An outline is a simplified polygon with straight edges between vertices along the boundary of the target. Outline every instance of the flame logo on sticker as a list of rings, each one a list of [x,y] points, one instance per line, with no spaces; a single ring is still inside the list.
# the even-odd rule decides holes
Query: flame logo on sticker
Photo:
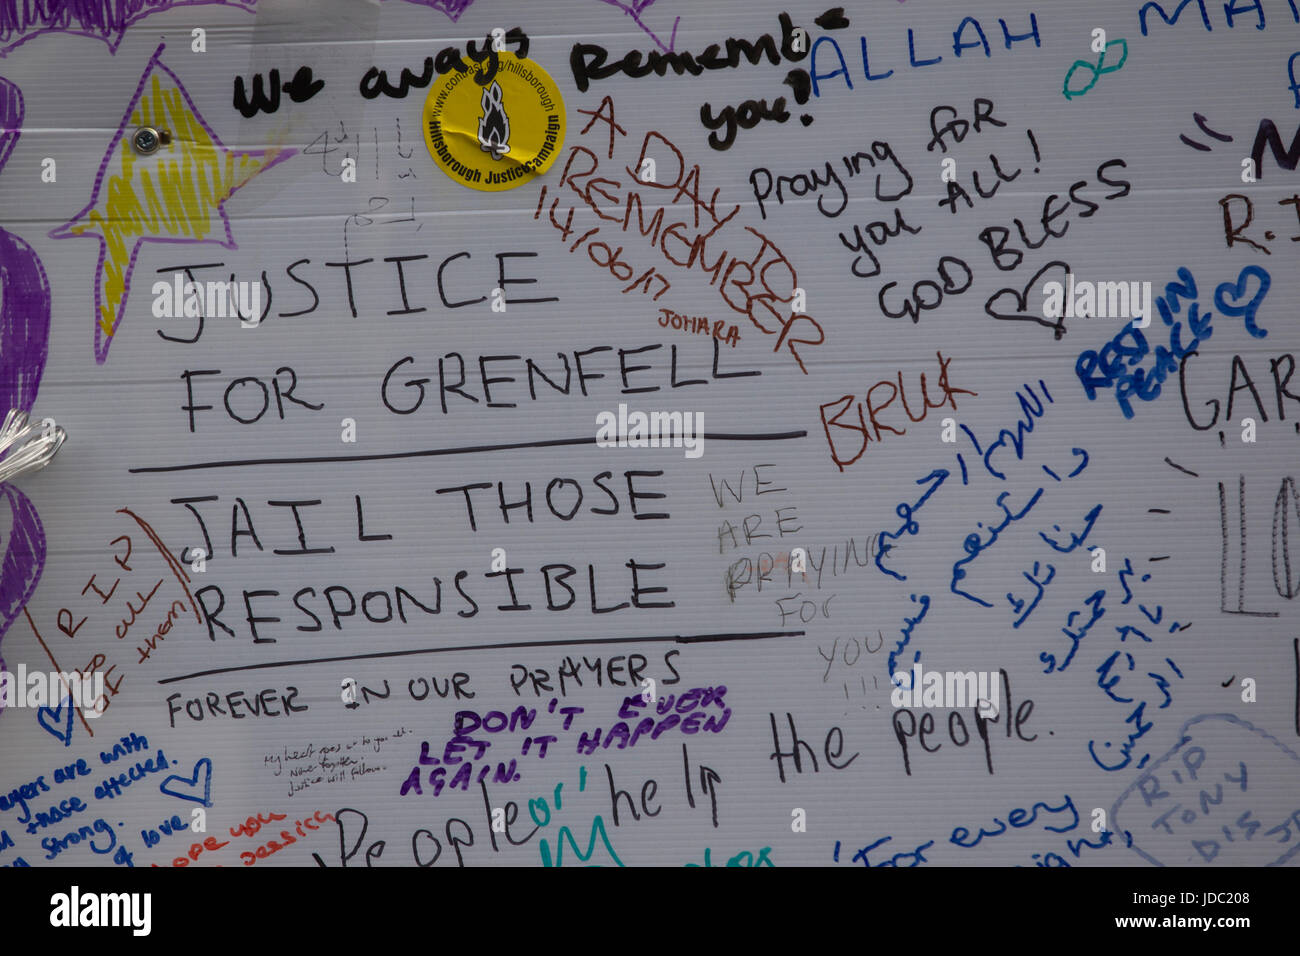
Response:
[[[536,61],[517,56],[501,58],[495,76],[481,78],[470,72],[448,71],[431,85],[421,116],[425,143],[436,166],[458,184],[485,192],[512,189],[546,173],[563,147],[566,118],[564,102],[552,77]]]
[[[499,84],[495,82],[482,92],[481,102],[483,113],[478,125],[478,142],[482,150],[491,154],[494,160],[498,160],[510,151],[509,142],[509,121],[503,105],[503,93]]]

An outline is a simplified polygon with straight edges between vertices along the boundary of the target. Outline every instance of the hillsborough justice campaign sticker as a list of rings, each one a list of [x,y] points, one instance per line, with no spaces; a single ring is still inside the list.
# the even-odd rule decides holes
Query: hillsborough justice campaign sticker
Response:
[[[534,61],[503,55],[495,76],[480,86],[475,72],[450,71],[431,87],[423,112],[425,142],[436,164],[454,181],[478,190],[497,191],[513,188],[547,171],[564,143],[565,114],[563,101],[553,78]]]

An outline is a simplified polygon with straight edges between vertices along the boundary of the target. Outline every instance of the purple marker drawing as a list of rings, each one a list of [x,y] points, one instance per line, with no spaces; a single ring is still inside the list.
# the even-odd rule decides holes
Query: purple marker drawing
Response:
[[[458,20],[462,13],[472,4],[474,0],[406,0],[411,3],[426,6],[443,13],[454,22]]]
[[[250,12],[254,10],[257,0],[0,0],[0,57],[43,33],[57,32],[99,39],[107,43],[112,54],[116,52],[128,28],[151,14],[175,7],[218,3]]]
[[[4,547],[3,564],[0,568],[0,640],[36,590],[45,562],[46,544],[43,528],[35,507],[27,497],[14,486],[0,483],[0,492],[12,514],[12,521]],[[0,669],[7,669],[3,657],[0,657]],[[0,713],[5,705],[0,699]]]
[[[13,407],[31,412],[47,356],[51,303],[49,284],[40,258],[24,240],[0,228],[0,417]],[[19,87],[0,77],[0,172],[21,135],[24,112],[23,98]]]
[[[41,260],[26,242],[0,227],[0,410],[0,416],[13,407],[31,412],[47,358],[51,303],[50,289]],[[0,570],[0,641],[35,590],[44,566],[46,547],[43,529],[34,505],[15,486],[0,483],[0,492],[12,514],[7,539],[2,542],[4,555]],[[0,77],[0,167],[1,171],[20,135],[24,112],[22,92],[12,83]],[[0,669],[7,669],[1,656]]]
[[[24,112],[24,103],[21,91],[16,85],[0,76],[0,170],[1,172],[20,135]]]
[[[31,412],[47,357],[51,305],[50,290],[43,266],[35,251],[21,238],[0,228],[0,416],[15,408]]]
[[[619,9],[632,18],[638,27],[644,32],[665,52],[674,52],[675,39],[680,17],[674,19],[670,41],[665,45],[654,32],[649,29],[641,19],[641,13],[653,4],[656,0],[631,0],[627,3],[620,0],[599,0],[601,2]]]
[[[109,47],[111,53],[116,53],[127,30],[149,15],[176,7],[218,4],[253,13],[259,0],[0,0],[0,58],[26,42],[46,33],[61,33],[103,40]],[[474,0],[406,0],[411,3],[427,6],[444,13],[455,22]]]
[[[31,412],[47,356],[51,304],[50,288],[40,257],[23,239],[0,228],[0,410],[0,416],[13,407]],[[21,134],[23,116],[23,99],[18,87],[0,77],[0,171]]]

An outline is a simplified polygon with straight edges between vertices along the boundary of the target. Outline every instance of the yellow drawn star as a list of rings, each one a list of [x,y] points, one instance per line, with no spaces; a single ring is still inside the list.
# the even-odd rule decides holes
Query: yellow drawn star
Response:
[[[50,232],[52,239],[98,236],[101,248],[96,281],[95,320],[95,360],[102,364],[123,316],[133,269],[143,241],[176,243],[215,242],[228,249],[237,248],[223,204],[237,190],[261,172],[296,153],[293,149],[236,150],[225,147],[200,115],[178,77],[159,61],[164,45],[159,45],[145,70],[135,94],[101,164],[90,203],[70,221]],[[172,144],[147,157],[135,152],[130,135],[141,126],[171,131]]]

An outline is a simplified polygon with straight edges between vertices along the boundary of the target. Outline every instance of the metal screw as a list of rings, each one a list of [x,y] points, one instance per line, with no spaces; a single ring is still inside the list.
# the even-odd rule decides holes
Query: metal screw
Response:
[[[170,133],[166,130],[159,131],[151,127],[140,127],[133,133],[132,142],[135,151],[142,155],[150,155],[158,151],[161,146],[170,142]]]

